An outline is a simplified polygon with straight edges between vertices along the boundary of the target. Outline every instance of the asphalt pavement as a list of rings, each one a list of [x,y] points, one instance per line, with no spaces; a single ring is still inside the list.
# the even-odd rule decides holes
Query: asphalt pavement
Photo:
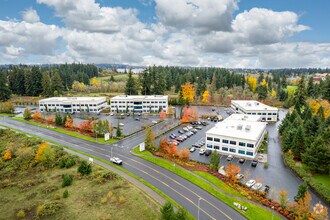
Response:
[[[140,132],[133,135],[114,144],[108,145],[103,145],[86,141],[53,131],[49,129],[40,128],[35,126],[16,121],[4,117],[0,119],[0,124],[33,134],[58,143],[107,160],[108,160],[112,151],[112,156],[117,156],[123,160],[123,168],[124,168],[142,178],[160,190],[180,204],[197,218],[198,216],[198,201],[200,197],[200,212],[199,219],[245,219],[242,215],[221,201],[202,189],[186,180],[169,171],[133,155],[130,152],[131,149],[139,144],[143,141],[144,132]],[[165,126],[161,122],[152,128],[157,132]]]

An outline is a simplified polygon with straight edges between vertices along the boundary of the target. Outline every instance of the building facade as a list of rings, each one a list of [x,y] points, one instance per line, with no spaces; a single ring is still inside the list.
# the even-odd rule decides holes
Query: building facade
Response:
[[[53,97],[51,98],[43,99],[39,101],[39,108],[41,112],[52,111],[56,112],[75,113],[85,112],[98,113],[106,107],[107,105],[106,97]]]
[[[261,116],[261,120],[263,121],[270,122],[276,122],[278,119],[278,108],[273,107],[269,106],[257,101],[253,100],[232,100],[231,102],[231,106],[232,110],[236,113],[240,113],[248,115],[256,115]]]
[[[159,112],[160,110],[167,111],[168,107],[168,96],[158,95],[149,96],[129,95],[119,95],[121,96],[116,96],[110,99],[111,112],[125,112],[129,113],[134,112],[142,113]]]
[[[215,150],[222,154],[251,159],[257,155],[258,149],[262,143],[264,136],[266,132],[266,123],[260,121],[260,116],[254,115],[233,114],[229,117],[223,121],[218,123],[212,128],[206,132],[206,149]]]

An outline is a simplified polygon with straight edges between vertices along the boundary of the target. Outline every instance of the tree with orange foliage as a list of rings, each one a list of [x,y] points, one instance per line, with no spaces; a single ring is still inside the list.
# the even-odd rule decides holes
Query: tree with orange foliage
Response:
[[[165,139],[162,139],[160,145],[159,149],[161,150],[159,151],[165,154],[168,154],[169,148],[168,141],[165,137]]]
[[[196,107],[191,107],[192,110],[191,115],[191,120],[197,121],[199,117],[198,115],[198,111]]]
[[[168,154],[170,157],[174,157],[177,156],[178,152],[177,147],[175,144],[172,143],[169,145]]]
[[[49,125],[50,124],[54,123],[55,119],[56,118],[52,115],[46,117],[46,121]]]
[[[206,92],[205,90],[203,94],[202,97],[203,95],[202,102],[203,103],[209,103],[210,99],[209,91],[207,89]]]
[[[73,119],[69,116],[67,116],[65,121],[65,125],[64,126],[68,128],[72,128],[73,126]]]
[[[6,150],[5,154],[3,155],[3,159],[6,161],[12,158],[12,156],[9,150]]]
[[[45,165],[49,167],[50,165],[51,167],[53,160],[54,162],[55,156],[55,150],[50,145],[46,143],[42,143],[39,147],[36,153],[35,158],[36,161]]]
[[[32,118],[36,121],[43,119],[43,117],[41,113],[42,112],[37,111],[33,114]]]
[[[183,111],[183,115],[182,116],[181,121],[186,123],[191,121],[193,117],[193,113],[191,108],[189,107],[184,107]]]
[[[189,102],[192,102],[193,101],[195,92],[194,87],[190,82],[189,82],[185,83],[185,84],[181,86],[181,90],[182,98],[185,100],[189,100]]]
[[[161,111],[160,114],[160,118],[165,119],[166,117],[166,112],[165,111]]]
[[[83,121],[79,126],[80,131],[83,132],[91,132],[93,129],[92,121],[88,120],[89,121]]]
[[[324,220],[329,218],[327,218],[328,214],[328,210],[327,207],[326,207],[319,203],[317,203],[313,208],[313,210],[311,214],[311,217],[316,220]]]
[[[293,204],[289,204],[289,208],[295,216],[295,219],[309,219],[309,218],[311,215],[311,208],[312,208],[310,204],[311,200],[311,195],[308,193],[306,193],[304,197],[299,199],[298,202],[294,202]]]
[[[186,149],[181,149],[178,153],[178,155],[179,159],[183,161],[187,161],[190,157],[190,152],[189,150],[185,148]]]
[[[229,163],[226,167],[225,169],[226,173],[231,180],[235,182],[237,181],[236,176],[236,175],[240,173],[240,168],[238,166],[231,163]]]
[[[172,106],[168,106],[167,113],[167,115],[173,115],[174,113],[173,107]]]

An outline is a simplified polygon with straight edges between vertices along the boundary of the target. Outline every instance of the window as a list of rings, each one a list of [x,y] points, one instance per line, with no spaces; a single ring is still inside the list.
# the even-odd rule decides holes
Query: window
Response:
[[[216,142],[220,142],[220,139],[218,138],[214,138],[215,143]]]
[[[258,115],[261,115],[261,113],[258,113]]]
[[[250,156],[253,156],[253,152],[251,152],[248,151],[247,150],[246,155]]]
[[[273,115],[277,115],[277,113],[273,113]]]
[[[249,148],[253,148],[254,146],[254,144],[247,143],[247,147]]]
[[[267,120],[273,120],[271,118],[267,118]]]
[[[262,113],[262,115],[266,115],[266,113]]]
[[[211,144],[207,144],[207,148],[209,149],[213,149],[213,146]]]
[[[267,118],[262,118],[263,121],[267,120],[265,119]]]
[[[221,148],[219,146],[215,145],[214,144],[214,149],[219,150]]]
[[[229,141],[224,139],[223,138],[222,142],[228,144]]]
[[[268,113],[268,115],[272,115],[272,113]]]
[[[228,151],[228,148],[226,147],[222,147],[222,151]]]
[[[236,145],[236,141],[230,141],[231,146],[232,145]]]
[[[211,137],[207,137],[208,142],[209,141],[213,141],[213,138]]]
[[[239,142],[239,146],[245,147],[247,145],[243,142]]]
[[[251,113],[248,113],[246,114],[251,115]]]
[[[245,151],[243,150],[239,150],[238,153],[241,154],[245,154]]]
[[[252,115],[256,115],[256,113],[252,113]]]
[[[236,151],[236,149],[230,148],[230,152],[235,153]]]

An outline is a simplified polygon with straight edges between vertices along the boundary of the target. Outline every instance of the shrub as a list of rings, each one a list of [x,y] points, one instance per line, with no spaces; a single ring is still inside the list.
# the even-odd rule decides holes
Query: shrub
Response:
[[[58,192],[55,196],[56,201],[57,200],[60,200],[61,198],[61,196]]]
[[[27,108],[24,110],[23,117],[25,120],[29,120],[32,119],[32,114],[30,109]]]
[[[7,150],[3,156],[3,159],[6,161],[12,158],[12,156],[9,150]]]
[[[62,181],[63,179],[62,183],[62,187],[70,186],[72,184],[73,178],[72,176],[68,174],[64,174],[63,176],[62,174]]]
[[[126,198],[123,196],[119,196],[119,200],[118,200],[120,204],[122,204],[126,202]]]
[[[101,199],[100,202],[102,204],[108,203],[106,202],[108,201],[107,197],[105,197]]]
[[[66,189],[63,193],[63,198],[68,198],[69,194],[68,190]]]
[[[66,168],[70,168],[76,164],[76,162],[74,158],[70,157],[66,160],[65,166]]]
[[[26,218],[25,217],[26,215],[24,210],[20,210],[17,214],[17,218],[20,219]]]
[[[174,211],[173,205],[169,202],[166,202],[161,209],[161,219],[164,220],[168,220],[173,219],[175,214]]]
[[[48,216],[56,214],[56,212],[60,210],[63,206],[63,204],[59,201],[48,201],[43,204],[38,206],[37,209],[37,215],[40,216]]]
[[[264,164],[264,168],[267,169],[268,169],[269,165],[268,162],[265,162]]]
[[[92,169],[91,164],[90,164],[86,161],[82,161],[79,167],[78,166],[78,171],[81,175],[85,176],[83,175],[89,175],[92,171]]]

